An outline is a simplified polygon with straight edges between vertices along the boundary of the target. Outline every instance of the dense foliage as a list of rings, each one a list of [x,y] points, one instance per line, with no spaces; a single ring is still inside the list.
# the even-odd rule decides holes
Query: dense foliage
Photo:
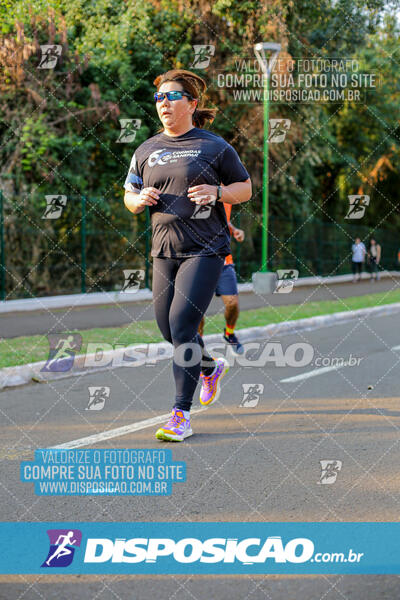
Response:
[[[371,202],[361,225],[397,232],[400,224],[399,205],[399,58],[398,0],[267,0],[217,0],[213,3],[202,0],[37,0],[29,6],[25,0],[0,0],[0,134],[1,188],[4,194],[8,222],[14,227],[24,216],[31,233],[16,269],[22,271],[31,248],[37,261],[49,249],[35,216],[42,212],[45,194],[65,194],[69,197],[100,197],[99,201],[91,204],[88,222],[95,231],[119,231],[128,238],[132,228],[144,225],[143,219],[132,226],[129,214],[122,230],[118,206],[122,203],[122,186],[134,148],[160,128],[152,100],[153,80],[162,71],[175,67],[191,68],[194,44],[213,44],[216,50],[208,68],[198,72],[210,83],[208,102],[220,110],[211,128],[234,145],[251,174],[254,190],[252,202],[235,210],[247,233],[248,244],[241,249],[242,262],[260,255],[260,222],[262,195],[262,105],[258,103],[236,103],[213,84],[215,74],[226,70],[236,57],[254,57],[252,46],[262,40],[281,41],[284,56],[357,59],[363,72],[379,75],[379,91],[369,93],[363,102],[275,104],[270,107],[270,117],[291,119],[291,129],[284,144],[270,144],[270,214],[283,221],[302,223],[312,218],[344,228],[349,194],[370,194]],[[79,239],[69,243],[81,225],[75,209],[70,211],[72,221],[53,225],[53,235],[61,242],[79,247]],[[61,44],[62,54],[55,69],[38,69],[43,44]],[[140,119],[141,125],[132,143],[118,143],[121,119]],[[96,252],[101,264],[111,260],[110,250],[105,243]],[[143,236],[137,248],[142,259],[145,251]],[[125,256],[128,263],[134,259],[134,248]]]

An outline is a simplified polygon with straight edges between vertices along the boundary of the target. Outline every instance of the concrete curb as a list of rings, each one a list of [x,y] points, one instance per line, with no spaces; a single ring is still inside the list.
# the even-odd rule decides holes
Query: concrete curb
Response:
[[[152,344],[138,344],[99,353],[84,354],[75,356],[72,368],[63,372],[41,372],[47,361],[44,361],[0,369],[0,389],[27,384],[33,381],[41,383],[73,376],[77,376],[123,366],[130,367],[155,364],[161,360],[165,360],[172,357],[172,345],[166,342],[160,342]],[[374,316],[383,316],[400,312],[400,303],[396,303],[382,306],[335,313],[279,323],[273,323],[263,327],[255,327],[237,330],[242,343],[265,340],[279,334],[284,335],[345,323],[353,320]],[[204,340],[208,345],[222,342],[221,334],[205,335]],[[67,358],[63,363],[67,367]]]
[[[59,308],[90,306],[109,304],[124,304],[130,302],[138,302],[152,300],[152,293],[150,289],[145,288],[132,293],[124,292],[102,292],[83,294],[76,294],[56,296],[0,301],[0,314],[29,311],[48,310]],[[298,279],[295,283],[295,287],[313,286],[320,285],[330,285],[339,283],[352,282],[352,274],[338,276],[328,277],[303,277]],[[244,293],[253,292],[253,283],[238,284],[239,293]],[[400,277],[400,271],[381,271],[381,277]],[[369,274],[363,272],[362,279],[369,279]]]

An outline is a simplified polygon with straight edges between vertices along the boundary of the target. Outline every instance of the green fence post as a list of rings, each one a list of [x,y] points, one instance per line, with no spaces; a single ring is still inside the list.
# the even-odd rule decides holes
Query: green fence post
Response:
[[[86,199],[83,195],[81,198],[81,293],[86,293]]]
[[[0,189],[0,298],[3,302],[6,296],[5,279],[5,273],[6,275],[5,266],[5,257],[4,234],[4,209],[3,194]]]
[[[300,243],[299,244],[300,232],[296,222],[296,226],[292,226],[292,231],[296,231],[294,238],[295,253],[296,261],[296,269],[299,273],[299,277],[301,272],[300,265],[300,257],[299,259],[300,248],[304,250]],[[302,260],[304,264],[306,262],[306,258],[303,251]],[[291,223],[294,223],[293,219]]]
[[[149,259],[150,245],[149,235],[150,229],[150,218],[149,209],[147,206],[145,211],[146,217],[146,224],[145,247],[145,287],[149,290],[149,275],[150,263]]]

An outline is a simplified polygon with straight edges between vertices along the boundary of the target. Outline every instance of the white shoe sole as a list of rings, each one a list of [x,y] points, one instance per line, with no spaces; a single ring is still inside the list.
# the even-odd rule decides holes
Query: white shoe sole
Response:
[[[174,435],[168,434],[164,432],[159,429],[156,433],[156,438],[161,441],[180,442],[184,441],[184,439],[192,435],[193,433],[192,429],[186,430],[184,434],[179,436],[178,435]]]

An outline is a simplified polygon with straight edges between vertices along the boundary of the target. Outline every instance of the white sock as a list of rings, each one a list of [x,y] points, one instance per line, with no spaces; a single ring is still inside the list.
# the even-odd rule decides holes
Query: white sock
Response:
[[[185,419],[190,420],[190,411],[186,411],[182,410],[183,416],[184,414]]]

